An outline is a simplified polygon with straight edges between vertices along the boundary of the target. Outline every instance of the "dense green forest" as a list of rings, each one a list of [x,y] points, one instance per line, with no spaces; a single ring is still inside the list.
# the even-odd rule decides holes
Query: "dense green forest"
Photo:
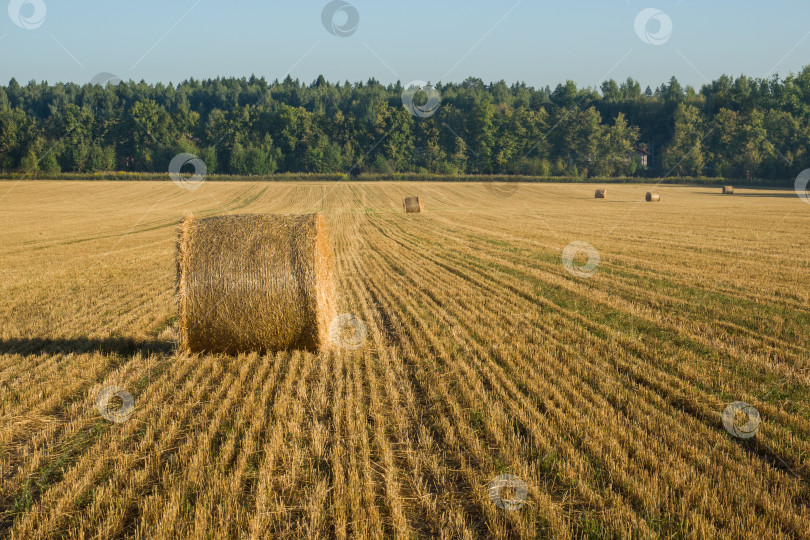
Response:
[[[407,172],[449,174],[508,174],[579,177],[642,176],[708,176],[755,179],[792,179],[810,163],[810,65],[799,74],[768,79],[722,77],[698,90],[682,86],[675,78],[655,89],[642,89],[637,81],[605,81],[599,89],[578,87],[574,82],[536,89],[523,84],[490,83],[472,77],[459,84],[436,84],[441,102],[434,115],[423,118],[403,107],[403,85],[384,85],[377,82],[332,84],[320,77],[309,85],[290,78],[269,83],[263,78],[191,80],[175,85],[123,82],[118,85],[29,83],[23,87],[14,79],[0,89],[0,170],[44,173],[110,171],[165,172],[176,154],[186,152],[201,157],[209,173],[259,175],[281,172],[314,173]],[[414,102],[423,104],[428,96],[419,91]]]

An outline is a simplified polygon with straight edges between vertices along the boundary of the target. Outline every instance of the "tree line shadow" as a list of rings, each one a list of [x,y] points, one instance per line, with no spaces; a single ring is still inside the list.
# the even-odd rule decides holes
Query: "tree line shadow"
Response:
[[[132,357],[138,354],[147,355],[162,353],[172,353],[175,343],[171,341],[152,339],[145,340],[125,337],[91,338],[87,337],[69,338],[48,338],[34,337],[32,338],[20,338],[0,339],[0,354],[22,354],[26,355],[35,354],[84,354],[97,352],[104,354],[115,354],[125,357]]]
[[[702,194],[723,197],[735,198],[739,197],[754,197],[777,198],[798,198],[797,194],[793,191],[784,191],[785,188],[781,189],[777,188],[773,188],[773,190],[766,188],[753,188],[747,187],[740,189],[745,189],[748,191],[743,193],[736,189],[733,195],[724,194],[716,191],[706,191]]]

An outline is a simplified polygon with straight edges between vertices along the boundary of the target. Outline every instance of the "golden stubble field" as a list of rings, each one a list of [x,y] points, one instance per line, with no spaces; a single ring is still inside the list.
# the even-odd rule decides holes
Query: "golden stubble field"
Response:
[[[810,208],[791,191],[740,189],[731,197],[709,187],[658,187],[661,203],[642,203],[649,186],[609,185],[607,200],[594,200],[591,185],[519,185],[411,183],[206,183],[192,192],[170,183],[38,182],[0,184],[0,535],[23,539],[46,537],[299,538],[500,538],[539,537],[766,538],[810,536],[810,286]],[[191,356],[175,354],[174,248],[177,222],[187,210],[201,216],[242,212],[324,213],[335,253],[339,312],[355,315],[368,329],[361,348],[317,354],[293,351],[264,356]],[[738,439],[725,429],[721,415],[730,402],[751,403],[762,417],[755,437]],[[574,241],[592,245],[600,260],[591,277],[571,274],[563,265],[563,250]],[[113,422],[101,415],[95,401],[111,385],[132,394],[134,408]],[[524,481],[527,493],[504,489],[500,506],[490,497],[490,483],[504,473]],[[401,199],[410,194],[424,199],[426,213],[404,215]],[[574,259],[575,270],[588,260],[581,251]]]

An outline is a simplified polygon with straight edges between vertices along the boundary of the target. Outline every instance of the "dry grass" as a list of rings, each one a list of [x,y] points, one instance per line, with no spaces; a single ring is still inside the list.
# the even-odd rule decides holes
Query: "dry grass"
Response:
[[[802,538],[810,528],[809,294],[806,282],[810,256],[799,232],[810,228],[810,209],[790,192],[743,190],[724,198],[713,188],[656,187],[668,204],[651,206],[639,201],[639,186],[613,186],[610,201],[594,201],[590,187],[574,185],[520,185],[512,197],[497,198],[482,184],[419,184],[432,209],[417,222],[403,217],[401,201],[413,185],[352,183],[206,184],[192,193],[165,183],[33,182],[1,185],[0,305],[0,533],[14,538],[91,537],[507,538],[512,537]],[[323,213],[329,227],[341,300],[337,312],[355,314],[367,324],[369,338],[359,351],[253,353],[236,356],[175,354],[174,250],[177,221],[189,210],[201,216],[235,213]],[[734,400],[754,404],[763,419],[756,437],[736,440],[724,430],[720,414]],[[94,407],[97,392],[114,384],[133,394],[136,408],[124,424],[107,423]],[[502,473],[515,474],[528,486],[528,503],[514,512],[499,508],[489,499],[488,483]],[[561,264],[561,250],[576,240],[598,248],[602,264],[591,279],[572,277]]]

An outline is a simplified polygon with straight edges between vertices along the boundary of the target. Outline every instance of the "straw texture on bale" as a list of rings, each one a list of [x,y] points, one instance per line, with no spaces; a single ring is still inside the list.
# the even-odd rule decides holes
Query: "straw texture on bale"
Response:
[[[660,200],[660,196],[658,193],[648,192],[647,191],[645,198],[646,202],[659,202]]]
[[[420,197],[409,197],[404,200],[403,206],[406,213],[419,213],[423,211],[423,205],[419,198]]]
[[[259,352],[297,349],[320,350],[329,344],[329,325],[335,316],[332,254],[323,219],[319,214],[292,216],[250,214],[222,216],[199,219],[190,214],[181,221],[177,245],[177,287],[181,346],[187,351],[234,354],[253,351]]]
[[[732,194],[734,193],[734,189],[733,186],[724,186],[723,189],[722,193],[725,194]]]
[[[597,189],[595,193],[595,198],[599,198],[602,199],[606,198],[606,190],[604,189]]]

